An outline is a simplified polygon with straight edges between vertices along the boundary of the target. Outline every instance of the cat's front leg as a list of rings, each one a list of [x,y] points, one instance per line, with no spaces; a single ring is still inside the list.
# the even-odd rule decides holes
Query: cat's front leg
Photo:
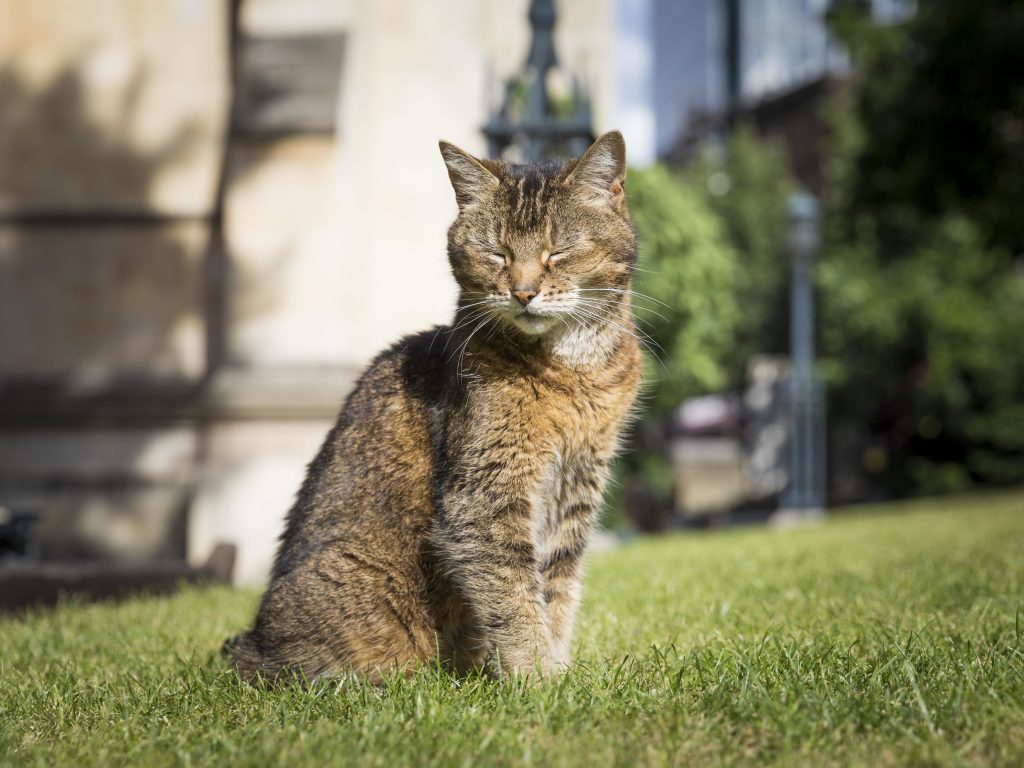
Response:
[[[545,584],[544,596],[549,611],[552,641],[552,660],[558,666],[567,666],[570,661],[570,649],[574,625],[582,594],[582,574],[581,559],[589,534],[589,526],[583,523],[583,519],[593,517],[593,512],[590,505],[571,505],[567,510],[569,517],[559,528],[552,547],[542,563],[542,574]]]
[[[492,656],[504,672],[511,674],[549,673],[553,666],[551,633],[535,541],[535,527],[529,496],[517,490],[519,483],[492,470],[490,474],[469,472],[449,484],[442,498],[433,537],[436,550],[475,623],[480,642],[489,646]]]
[[[548,606],[552,638],[552,658],[557,666],[569,665],[571,643],[575,621],[582,595],[582,558],[590,537],[600,507],[605,480],[606,461],[595,460],[578,466],[568,473],[549,533],[546,537],[541,571],[545,586],[545,600]]]

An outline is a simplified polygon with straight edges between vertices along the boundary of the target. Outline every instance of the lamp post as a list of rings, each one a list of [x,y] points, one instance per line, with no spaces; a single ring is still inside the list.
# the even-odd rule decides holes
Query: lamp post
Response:
[[[555,0],[532,0],[528,16],[531,27],[531,43],[528,56],[520,74],[511,78],[505,83],[504,98],[482,129],[488,141],[488,153],[493,158],[500,158],[510,149],[516,150],[515,161],[532,162],[557,154],[570,156],[582,154],[595,138],[592,131],[590,102],[574,77],[572,83],[572,92],[557,106],[549,90],[549,73],[558,67],[553,34],[556,18]]]
[[[790,424],[789,449],[789,484],[782,497],[780,509],[773,518],[776,522],[792,522],[821,516],[825,505],[825,419],[822,387],[814,372],[814,341],[815,329],[812,263],[819,246],[819,203],[811,194],[798,193],[788,200],[789,242],[792,259],[790,335],[792,366],[789,386]]]

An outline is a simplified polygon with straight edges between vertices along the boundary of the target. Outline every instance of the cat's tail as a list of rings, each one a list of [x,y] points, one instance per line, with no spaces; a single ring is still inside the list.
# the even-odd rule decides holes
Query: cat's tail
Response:
[[[289,664],[266,654],[261,651],[252,632],[246,632],[227,639],[222,646],[221,655],[243,680],[254,685],[274,685],[282,679],[289,679],[303,685],[308,685],[324,676],[323,672],[307,673],[301,666]]]

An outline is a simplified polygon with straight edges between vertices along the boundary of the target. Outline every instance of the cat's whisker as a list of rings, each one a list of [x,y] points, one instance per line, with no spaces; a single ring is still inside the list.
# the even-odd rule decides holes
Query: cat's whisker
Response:
[[[637,329],[623,325],[600,315],[593,313],[592,311],[581,308],[578,310],[581,315],[598,323],[603,323],[631,336],[641,343],[645,343],[645,339],[640,337],[647,336]]]
[[[458,374],[462,359],[462,358],[460,353],[469,342],[469,338],[463,338],[453,352],[451,357],[447,358],[451,361],[453,359],[457,360],[456,365],[456,371]],[[477,318],[477,323],[486,323],[486,319]],[[474,332],[480,325],[476,325],[473,329]]]
[[[435,333],[428,348],[428,352],[432,350],[434,344],[441,333],[447,334],[449,339],[451,333],[460,327],[465,323],[461,322],[452,327],[440,326]],[[494,302],[491,300],[486,300],[460,305],[458,309],[467,309],[483,305],[489,305]],[[476,312],[470,313],[470,316],[477,316],[478,309]],[[447,341],[445,348],[447,348]]]
[[[675,313],[676,308],[655,299],[631,294],[629,298],[631,303],[635,308],[647,311],[654,311],[652,307],[659,306]]]
[[[594,321],[599,324],[605,324],[611,327],[629,334],[636,337],[634,330],[615,321],[606,316],[586,307],[577,305],[571,314],[590,320]]]
[[[639,292],[634,289],[627,290],[607,287],[608,288],[583,288],[577,289],[581,292],[587,292],[591,291],[602,292],[610,292],[622,294],[629,294],[636,298],[651,301],[675,312],[675,308],[670,305],[651,296]]]
[[[491,310],[487,307],[482,309],[478,309],[470,313],[447,331],[447,339],[444,347],[442,353],[446,352],[452,338],[459,329],[476,322],[481,318],[491,314]]]
[[[647,318],[634,316],[631,318],[634,322],[648,327],[642,331],[647,333],[647,330],[654,331],[658,326],[658,324]],[[603,316],[610,311],[611,308],[607,307],[593,307],[586,303],[581,303],[581,305]],[[639,327],[637,331],[641,330]]]
[[[457,374],[461,380],[462,377],[462,362],[468,348],[468,346],[474,335],[484,326],[488,323],[491,318],[490,316],[486,317],[477,324],[462,344],[458,353],[458,359],[456,365]]]
[[[591,297],[581,297],[577,300],[584,302],[602,303],[609,306],[621,306],[622,301],[613,299],[602,299]],[[633,311],[640,311],[655,315],[665,322],[669,322],[668,318],[652,308],[643,306],[632,305]],[[646,319],[638,318],[648,322]]]
[[[590,297],[580,297],[576,300],[585,306],[588,305],[600,306],[603,311],[621,307],[623,302],[609,299],[597,299]],[[669,322],[666,318],[655,310],[645,307],[641,307],[631,306],[630,309],[634,311],[634,319],[640,322],[647,324],[653,328],[656,324],[647,318],[641,317],[635,315],[635,311],[644,311],[655,315],[665,322]]]
[[[458,305],[457,310],[462,310],[477,306],[500,304],[507,300],[505,296],[498,296],[494,297],[488,297],[478,301]]]
[[[485,308],[479,308],[469,312],[450,328],[449,331],[453,332],[473,323],[478,319],[483,316],[490,313],[492,309],[484,307]]]

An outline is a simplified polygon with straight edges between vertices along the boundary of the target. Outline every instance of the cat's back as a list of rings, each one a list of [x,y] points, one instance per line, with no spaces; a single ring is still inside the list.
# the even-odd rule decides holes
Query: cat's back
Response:
[[[277,575],[287,571],[312,549],[319,548],[340,537],[371,548],[378,537],[409,537],[410,546],[429,521],[431,501],[429,490],[438,418],[441,408],[443,365],[436,330],[403,338],[373,360],[345,400],[336,423],[308,469],[306,479],[289,514],[275,569]]]
[[[419,441],[430,427],[431,418],[440,406],[444,369],[439,339],[444,329],[436,329],[404,337],[374,359],[360,378],[343,405],[336,428],[339,447],[362,448],[382,448],[381,440],[396,441],[404,447],[411,447],[411,441]]]

